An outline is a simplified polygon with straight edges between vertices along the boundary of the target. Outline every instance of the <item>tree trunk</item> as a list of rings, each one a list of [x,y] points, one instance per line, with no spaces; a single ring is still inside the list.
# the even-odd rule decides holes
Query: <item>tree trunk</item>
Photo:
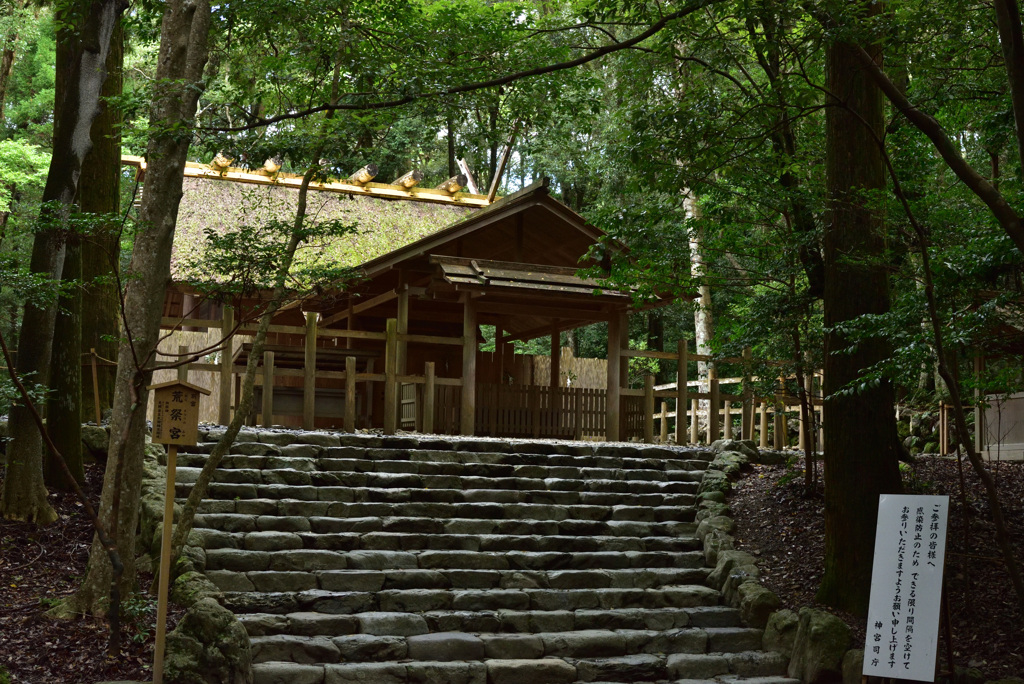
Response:
[[[54,341],[51,357],[50,393],[47,398],[47,429],[55,446],[63,457],[70,473],[80,485],[85,481],[82,458],[81,415],[82,358],[80,354],[82,302],[82,292],[80,286],[82,266],[81,245],[78,236],[72,236],[67,243],[63,275],[63,282],[71,287],[63,293],[59,301],[54,330]],[[56,455],[48,451],[44,460],[44,482],[51,489],[66,492],[73,491],[73,487]]]
[[[81,352],[88,353],[93,347],[102,358],[112,359],[116,358],[120,328],[120,298],[116,280],[120,253],[119,222],[112,220],[95,226],[82,245],[83,306],[81,332]],[[82,213],[115,216],[120,213],[121,148],[119,131],[122,118],[119,108],[104,102],[92,129],[93,148],[87,156],[80,183],[79,206]],[[123,29],[119,27],[112,38],[107,63],[108,76],[101,95],[105,98],[121,96],[124,41]],[[98,365],[98,381],[101,412],[112,405],[116,369],[110,365]],[[83,384],[81,392],[82,415],[89,418],[96,415],[91,380]]]
[[[883,337],[858,340],[853,353],[844,353],[852,344],[835,326],[863,315],[886,313],[890,305],[888,277],[883,258],[885,249],[884,220],[878,208],[868,205],[887,187],[880,142],[883,132],[883,95],[866,74],[857,57],[858,46],[836,42],[827,50],[827,88],[836,100],[826,111],[826,177],[829,205],[824,238],[826,278],[824,291],[825,355],[825,442],[824,446],[826,543],[824,573],[817,600],[860,616],[867,612],[879,494],[901,491],[898,467],[899,444],[894,413],[893,389],[888,381],[843,396],[836,391],[858,382],[865,369],[888,357],[892,349]],[[880,61],[881,53],[872,47],[875,58]]]
[[[124,315],[127,330],[119,349],[109,451],[98,515],[108,529],[112,529],[125,566],[121,590],[128,591],[135,586],[135,535],[138,519],[149,382],[166,289],[170,281],[170,254],[183,183],[183,173],[191,136],[181,132],[192,128],[206,60],[210,12],[208,0],[173,0],[165,6],[150,119],[152,131],[147,150],[148,168],[140,215],[141,231],[136,238],[126,280]],[[90,613],[103,615],[107,608],[111,569],[108,556],[97,540],[93,542],[86,576],[79,590],[60,607],[63,614]]]
[[[56,101],[53,152],[42,199],[39,230],[34,237],[31,270],[55,284],[60,280],[64,261],[66,220],[76,194],[83,161],[90,148],[90,130],[99,106],[99,97],[105,75],[105,64],[111,36],[125,7],[120,0],[103,0],[92,3],[68,48],[67,59],[58,61],[59,96]],[[9,427],[12,442],[8,452],[8,464],[0,506],[0,517],[45,523],[53,521],[57,516],[47,501],[43,478],[41,437],[27,407],[16,405],[11,408]],[[53,305],[35,305],[26,303],[18,350],[18,371],[24,377],[30,373],[33,382],[46,382],[48,375],[56,309]]]
[[[691,277],[699,282],[699,298],[694,301],[695,345],[697,354],[707,355],[711,353],[710,345],[713,338],[713,321],[710,285],[706,277],[706,268],[699,230],[696,226],[691,226],[689,233],[691,268]],[[704,393],[710,392],[710,375],[712,364],[706,361],[697,361],[698,391]],[[692,218],[696,220],[701,219],[701,212],[695,197],[686,203]],[[710,402],[705,399],[699,402],[700,416],[706,416]],[[693,420],[699,420],[696,415]]]

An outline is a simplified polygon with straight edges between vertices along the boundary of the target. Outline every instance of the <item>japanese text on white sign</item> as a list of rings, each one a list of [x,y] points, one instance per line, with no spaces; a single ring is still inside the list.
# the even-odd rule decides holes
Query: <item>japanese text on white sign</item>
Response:
[[[865,675],[934,682],[948,512],[948,496],[880,495],[863,671]]]

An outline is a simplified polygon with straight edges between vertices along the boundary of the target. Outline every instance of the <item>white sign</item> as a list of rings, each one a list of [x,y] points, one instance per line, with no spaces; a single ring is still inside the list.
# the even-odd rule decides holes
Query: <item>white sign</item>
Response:
[[[934,682],[941,601],[949,498],[944,496],[880,495],[863,669],[862,674],[907,680]]]

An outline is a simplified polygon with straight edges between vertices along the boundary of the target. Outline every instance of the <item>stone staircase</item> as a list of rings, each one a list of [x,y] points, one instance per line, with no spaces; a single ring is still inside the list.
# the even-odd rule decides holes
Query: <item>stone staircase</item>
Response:
[[[205,574],[226,594],[225,605],[236,614],[251,637],[255,684],[406,684],[548,684],[578,682],[745,682],[749,684],[796,684],[784,677],[786,658],[760,651],[762,630],[744,628],[735,609],[721,605],[719,592],[705,586],[708,570],[694,532],[695,495],[710,453],[693,450],[640,446],[403,436],[269,432],[243,432],[224,460],[189,540],[205,554]],[[177,497],[186,497],[218,433],[210,430],[204,442],[179,455]]]

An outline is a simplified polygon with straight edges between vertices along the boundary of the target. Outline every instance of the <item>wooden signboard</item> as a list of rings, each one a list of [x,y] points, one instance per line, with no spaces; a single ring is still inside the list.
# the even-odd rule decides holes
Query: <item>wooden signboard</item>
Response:
[[[154,651],[154,684],[162,684],[165,646],[172,529],[174,506],[176,458],[178,445],[193,445],[197,443],[200,395],[210,395],[210,390],[177,380],[148,387],[154,394],[154,412],[152,438],[153,443],[168,445],[161,552],[158,585],[158,610]]]
[[[177,380],[148,387],[154,392],[154,408],[152,442],[170,445],[195,445],[197,440],[200,395],[210,395],[210,390]]]
[[[881,495],[880,499],[864,657],[863,675],[934,683],[935,674],[949,500],[948,496]]]

